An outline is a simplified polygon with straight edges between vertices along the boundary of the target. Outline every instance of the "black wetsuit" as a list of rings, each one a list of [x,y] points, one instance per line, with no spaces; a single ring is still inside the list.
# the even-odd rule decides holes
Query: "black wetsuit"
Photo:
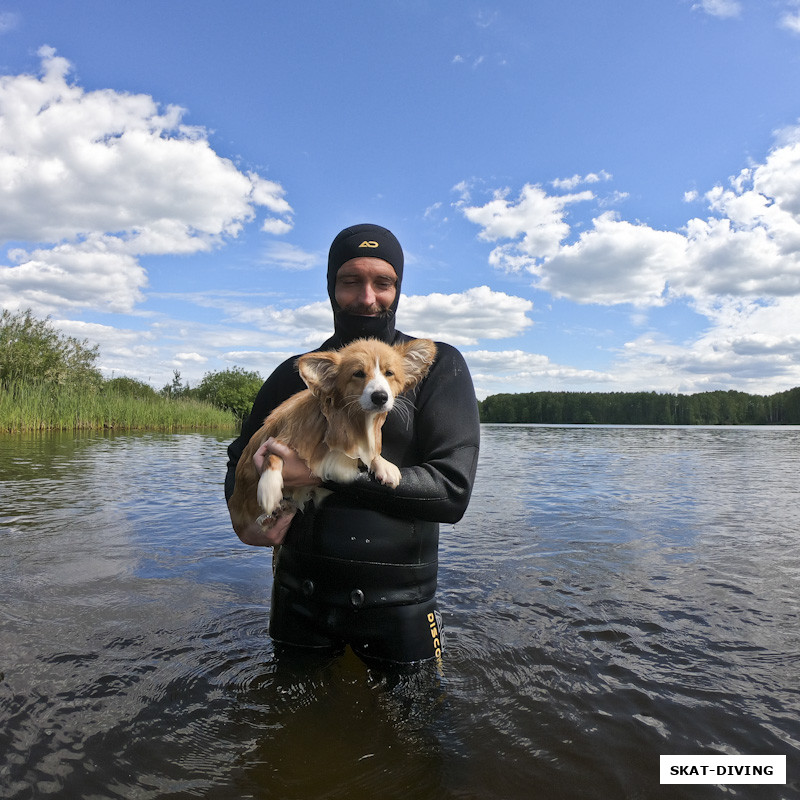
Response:
[[[363,473],[353,485],[325,484],[336,491],[317,508],[296,516],[277,558],[269,632],[276,641],[308,647],[334,647],[348,642],[362,657],[402,662],[416,661],[437,656],[442,644],[441,627],[435,607],[439,522],[454,523],[461,519],[467,507],[476,470],[479,442],[477,405],[471,378],[461,353],[449,345],[437,342],[437,358],[425,380],[408,396],[410,415],[403,409],[404,403],[388,415],[383,431],[383,456],[401,468],[401,484],[395,489],[387,488]],[[240,436],[229,447],[226,498],[232,493],[236,463],[248,440],[275,406],[305,387],[294,366],[296,356],[282,363],[262,386]],[[337,349],[344,343],[338,334],[317,349]],[[393,331],[393,342],[412,338]]]
[[[477,404],[471,377],[461,354],[449,344],[437,343],[437,357],[426,378],[391,411],[384,425],[382,455],[401,469],[401,482],[395,490],[384,486],[364,473],[353,484],[324,484],[335,492],[318,507],[296,514],[276,560],[269,633],[276,642],[307,647],[339,647],[348,643],[363,658],[407,663],[437,657],[442,649],[442,626],[435,604],[439,523],[457,523],[467,509],[476,470],[480,437]],[[394,323],[403,273],[403,251],[392,233],[381,227],[367,224],[344,229],[334,240],[329,255],[327,281],[334,317],[334,334],[318,350],[338,349],[358,337],[374,337],[391,344],[413,338],[395,330]],[[335,298],[337,271],[348,259],[365,255],[383,259],[394,268],[397,279],[395,296],[387,315],[359,316],[340,308]],[[226,499],[233,493],[236,465],[247,442],[275,407],[305,386],[296,369],[294,356],[281,364],[263,385],[239,437],[228,448],[229,459],[225,487]]]

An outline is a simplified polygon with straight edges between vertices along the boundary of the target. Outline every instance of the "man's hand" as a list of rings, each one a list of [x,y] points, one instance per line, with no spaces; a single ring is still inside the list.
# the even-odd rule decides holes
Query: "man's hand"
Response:
[[[237,535],[244,544],[256,546],[276,546],[282,543],[297,510],[294,509],[279,513],[272,526],[263,528],[258,522],[249,523],[242,531],[236,531]]]
[[[253,462],[259,474],[263,472],[265,459],[271,453],[280,457],[283,461],[282,473],[284,488],[289,490],[303,487],[319,485],[321,481],[309,468],[293,449],[269,437],[253,455]],[[297,509],[290,508],[283,511],[277,511],[274,523],[268,527],[263,527],[257,522],[250,523],[244,529],[235,531],[244,544],[256,546],[277,546],[283,542]]]
[[[256,452],[252,458],[260,475],[263,470],[263,463],[269,453],[279,456],[283,461],[282,473],[284,488],[289,490],[306,487],[321,485],[321,480],[313,474],[306,463],[300,458],[295,450],[270,437]]]

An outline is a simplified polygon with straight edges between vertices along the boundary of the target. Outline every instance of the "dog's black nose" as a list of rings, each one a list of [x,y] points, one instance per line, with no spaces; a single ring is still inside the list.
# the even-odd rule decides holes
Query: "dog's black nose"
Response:
[[[379,408],[383,406],[387,403],[388,399],[388,395],[386,391],[382,390],[375,390],[371,395],[371,400],[375,407]]]

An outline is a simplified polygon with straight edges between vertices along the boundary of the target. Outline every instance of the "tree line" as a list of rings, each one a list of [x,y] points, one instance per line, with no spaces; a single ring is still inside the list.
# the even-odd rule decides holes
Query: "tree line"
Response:
[[[681,425],[723,425],[800,424],[800,387],[768,396],[754,395],[732,390],[703,392],[694,394],[674,394],[651,392],[539,392],[491,395],[479,402],[480,420],[487,423]]]
[[[96,364],[99,354],[99,347],[66,335],[54,328],[50,321],[35,318],[30,310],[14,313],[4,310],[0,314],[0,392],[18,392],[20,387],[43,385],[68,388],[90,393],[109,393],[144,400],[156,398],[197,400],[233,414],[240,419],[246,417],[264,380],[258,373],[237,367],[207,373],[194,388],[183,382],[179,371],[174,371],[173,380],[159,390],[140,380],[123,376],[104,379]],[[712,425],[763,424],[800,424],[800,386],[793,389],[768,396],[754,395],[732,390],[705,392],[690,395],[649,392],[539,392],[491,395],[479,403],[481,421],[489,423]]]

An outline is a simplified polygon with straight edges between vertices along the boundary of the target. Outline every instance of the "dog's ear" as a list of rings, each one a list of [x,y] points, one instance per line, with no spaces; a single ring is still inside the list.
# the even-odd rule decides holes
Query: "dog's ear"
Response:
[[[399,346],[403,357],[406,376],[406,382],[403,391],[411,389],[426,376],[436,357],[437,349],[435,343],[428,339],[414,339]]]
[[[335,351],[309,353],[298,358],[296,363],[300,376],[314,395],[319,398],[330,395],[334,389],[340,360],[339,354]]]

